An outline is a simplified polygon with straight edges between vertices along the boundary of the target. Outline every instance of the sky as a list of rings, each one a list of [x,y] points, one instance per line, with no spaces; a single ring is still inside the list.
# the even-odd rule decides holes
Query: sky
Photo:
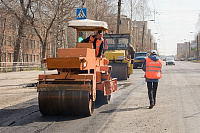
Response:
[[[152,11],[155,9],[156,13],[155,18],[155,22],[149,22],[148,25],[148,29],[152,29],[152,33],[154,37],[158,44],[158,50],[160,54],[165,55],[175,55],[177,52],[177,43],[179,43],[193,40],[196,35],[197,31],[196,26],[198,21],[198,17],[200,13],[200,0],[148,0],[148,3]],[[159,34],[154,34],[154,33],[158,33]],[[192,32],[194,33],[189,33]]]

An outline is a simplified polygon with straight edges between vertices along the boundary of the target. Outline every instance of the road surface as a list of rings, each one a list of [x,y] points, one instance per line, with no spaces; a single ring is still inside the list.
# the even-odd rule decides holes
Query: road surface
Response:
[[[143,77],[144,74],[141,69],[134,69],[134,74],[126,81],[119,81],[118,86],[119,90],[112,95],[111,103],[106,105],[96,107],[94,114],[90,117],[62,116],[42,116],[39,111],[37,100],[37,95],[36,88],[32,87],[25,87],[27,84],[36,82],[37,76],[41,72],[37,71],[10,73],[1,73],[0,76],[0,132],[5,133],[51,133],[51,132],[58,133],[134,133],[191,133],[200,133],[200,63],[184,62],[176,62],[176,66],[166,66],[163,62],[163,77],[159,84],[157,96],[157,105],[152,109],[148,109],[149,103],[148,101],[146,84]]]

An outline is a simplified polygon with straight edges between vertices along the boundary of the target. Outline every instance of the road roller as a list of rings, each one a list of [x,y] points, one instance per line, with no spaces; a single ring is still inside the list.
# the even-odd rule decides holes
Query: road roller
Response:
[[[43,59],[47,70],[56,70],[56,74],[43,74],[39,75],[38,80],[37,89],[38,93],[38,97],[39,109],[42,115],[73,115],[90,116],[93,114],[95,106],[95,102],[102,103],[109,103],[111,95],[113,92],[117,91],[117,78],[112,78],[111,75],[112,67],[107,64],[109,64],[109,60],[105,58],[95,56],[95,50],[92,43],[78,43],[78,39],[75,48],[62,49],[58,49],[57,57],[53,58],[49,58]],[[97,21],[86,19],[84,20],[75,20],[69,21],[68,25],[73,28],[77,30],[77,40],[80,31],[93,31],[102,30],[104,31],[108,29],[107,23],[102,21]]]

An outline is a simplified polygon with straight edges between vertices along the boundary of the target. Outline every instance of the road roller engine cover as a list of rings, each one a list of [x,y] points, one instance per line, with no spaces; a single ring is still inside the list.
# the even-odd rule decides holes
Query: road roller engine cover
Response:
[[[110,61],[105,58],[95,57],[95,50],[92,43],[77,43],[75,48],[62,49],[58,49],[57,58],[48,58],[44,60],[44,64],[45,63],[48,70],[57,70],[57,74],[45,74],[39,75],[39,81],[37,85],[39,107],[40,111],[43,115],[49,115],[53,114],[60,115],[80,115],[89,116],[93,114],[95,106],[95,102],[103,104],[110,102],[111,93],[117,91],[117,78],[111,78],[111,74],[112,67],[108,65]],[[107,23],[101,21],[97,21],[85,19],[86,20],[75,20],[69,21],[69,26],[77,30],[77,39],[79,31],[88,31],[107,30]]]

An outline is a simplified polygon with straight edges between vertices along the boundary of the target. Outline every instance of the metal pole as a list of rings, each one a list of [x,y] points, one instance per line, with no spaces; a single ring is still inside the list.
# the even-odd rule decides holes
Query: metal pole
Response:
[[[142,51],[144,51],[144,33],[145,35],[144,31],[145,33],[145,28],[144,15],[144,0],[143,1],[143,7],[142,5],[143,9],[143,28],[142,41]]]
[[[82,0],[82,8],[84,8],[85,0]]]
[[[142,51],[144,51],[144,36],[145,32],[144,34],[145,30],[145,23],[143,21],[143,27],[142,40]]]
[[[130,33],[132,36],[132,22],[133,12],[132,14],[133,10],[133,0],[130,0],[131,4],[130,2],[131,6],[131,13],[130,26]]]
[[[191,47],[190,49],[191,45],[190,47],[190,40],[189,43],[189,56],[190,58],[190,53]]]
[[[150,36],[150,52],[151,50],[151,44],[152,38]]]
[[[198,38],[198,33],[197,35],[197,62],[199,59],[199,51],[198,44],[199,46],[198,41],[199,41]]]
[[[155,21],[156,17],[156,12],[154,8],[154,24],[156,20]]]
[[[120,19],[121,7],[121,0],[119,0],[118,3],[118,12],[117,25],[117,29],[116,33],[119,34],[120,30],[119,32],[120,23]]]

